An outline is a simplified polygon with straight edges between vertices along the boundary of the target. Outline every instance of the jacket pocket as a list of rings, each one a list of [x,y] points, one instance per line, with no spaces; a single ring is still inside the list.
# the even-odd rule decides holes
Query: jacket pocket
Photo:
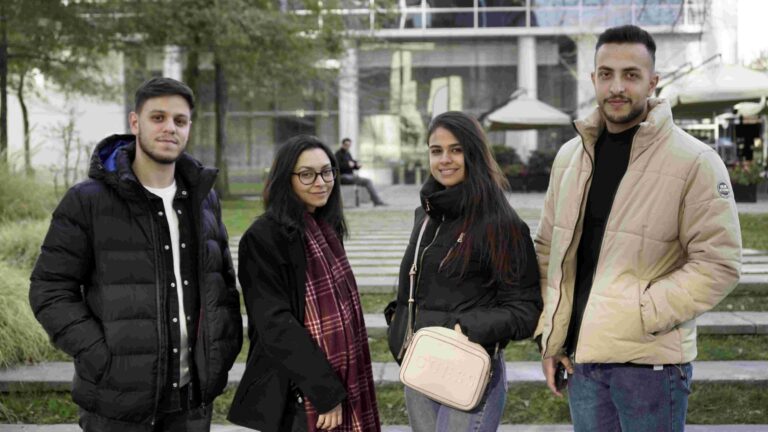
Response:
[[[653,341],[655,338],[655,331],[648,331],[651,329],[652,325],[650,317],[652,316],[654,306],[652,302],[650,301],[643,302],[643,298],[646,291],[650,288],[652,281],[644,280],[640,280],[638,284],[636,304],[642,335],[642,341]]]
[[[83,351],[75,358],[75,371],[80,378],[92,384],[98,384],[104,377],[107,373],[111,360],[111,354],[105,342],[102,340]]]

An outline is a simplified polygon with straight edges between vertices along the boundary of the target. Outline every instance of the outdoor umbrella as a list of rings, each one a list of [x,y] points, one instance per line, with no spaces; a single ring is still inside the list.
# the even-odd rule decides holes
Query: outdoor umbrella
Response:
[[[512,94],[509,100],[503,105],[495,108],[481,116],[480,120],[489,131],[538,129],[571,125],[571,116],[549,105],[534,98],[529,97],[524,91],[519,90]]]
[[[739,65],[732,65],[716,63],[701,68],[695,69],[663,87],[659,93],[659,97],[668,99],[676,117],[694,117],[709,116],[717,112],[730,111],[734,105],[740,102],[757,100],[768,95],[768,75]]]

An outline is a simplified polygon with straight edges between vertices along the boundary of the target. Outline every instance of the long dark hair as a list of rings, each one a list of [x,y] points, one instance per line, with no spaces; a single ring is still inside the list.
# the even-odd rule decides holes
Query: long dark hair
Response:
[[[480,125],[475,118],[461,112],[451,111],[436,116],[429,125],[428,138],[439,127],[450,131],[461,145],[464,157],[465,179],[462,186],[461,208],[463,221],[460,228],[465,237],[458,247],[452,249],[443,261],[448,270],[463,275],[473,255],[480,252],[482,262],[488,262],[493,270],[489,283],[498,282],[514,284],[519,281],[520,271],[525,265],[524,223],[510,205],[504,193],[509,188],[509,184],[495,160],[487,143],[487,139]]]
[[[263,199],[266,211],[278,221],[303,233],[305,228],[303,218],[306,207],[293,190],[292,179],[295,166],[301,154],[307,150],[318,148],[324,151],[328,157],[334,170],[338,171],[338,164],[330,148],[314,136],[306,135],[298,135],[287,140],[279,148],[274,158],[263,192]],[[314,213],[315,217],[329,224],[336,232],[340,239],[346,237],[347,229],[343,213],[340,189],[340,183],[337,177],[326,205],[317,208]]]

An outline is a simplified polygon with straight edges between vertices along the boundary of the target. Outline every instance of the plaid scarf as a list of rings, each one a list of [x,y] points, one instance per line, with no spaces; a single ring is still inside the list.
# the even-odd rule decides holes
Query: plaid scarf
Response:
[[[380,428],[367,334],[355,279],[343,248],[334,230],[325,222],[315,220],[309,213],[305,213],[305,251],[307,261],[306,276],[305,314],[304,323],[314,341],[321,349],[345,386],[349,397],[342,403],[343,420],[341,425],[333,430],[339,432],[379,432]],[[308,431],[316,431],[318,413],[306,397],[305,408],[307,413]]]

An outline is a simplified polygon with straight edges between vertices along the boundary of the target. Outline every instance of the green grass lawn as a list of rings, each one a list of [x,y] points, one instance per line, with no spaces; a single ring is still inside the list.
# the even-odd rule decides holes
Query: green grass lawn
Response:
[[[263,203],[259,200],[250,200],[232,199],[232,200],[222,200],[222,218],[228,232],[229,236],[241,236],[256,218],[263,213]]]
[[[692,392],[689,401],[687,424],[768,424],[768,392],[758,386],[739,384],[716,384],[698,383],[694,380]],[[19,423],[60,424],[77,422],[77,409],[68,392],[50,392],[43,389],[32,390],[28,388],[22,392],[13,391],[0,394],[0,423]],[[508,424],[561,424],[570,423],[570,416],[566,398],[556,398],[543,385],[533,384],[513,385],[509,388],[502,422]],[[408,424],[408,419],[404,404],[402,386],[397,384],[377,385],[377,399],[381,421],[385,424]],[[213,423],[224,423],[234,394],[234,389],[230,389],[215,400]]]
[[[743,311],[768,312],[768,285],[764,284],[757,284],[753,285],[739,285],[722,301],[712,311],[724,312]]]
[[[260,182],[256,183],[229,183],[229,192],[234,196],[261,196],[264,186],[264,182]]]
[[[746,248],[768,251],[768,214],[750,214],[740,213],[739,217],[741,226],[743,247]]]

